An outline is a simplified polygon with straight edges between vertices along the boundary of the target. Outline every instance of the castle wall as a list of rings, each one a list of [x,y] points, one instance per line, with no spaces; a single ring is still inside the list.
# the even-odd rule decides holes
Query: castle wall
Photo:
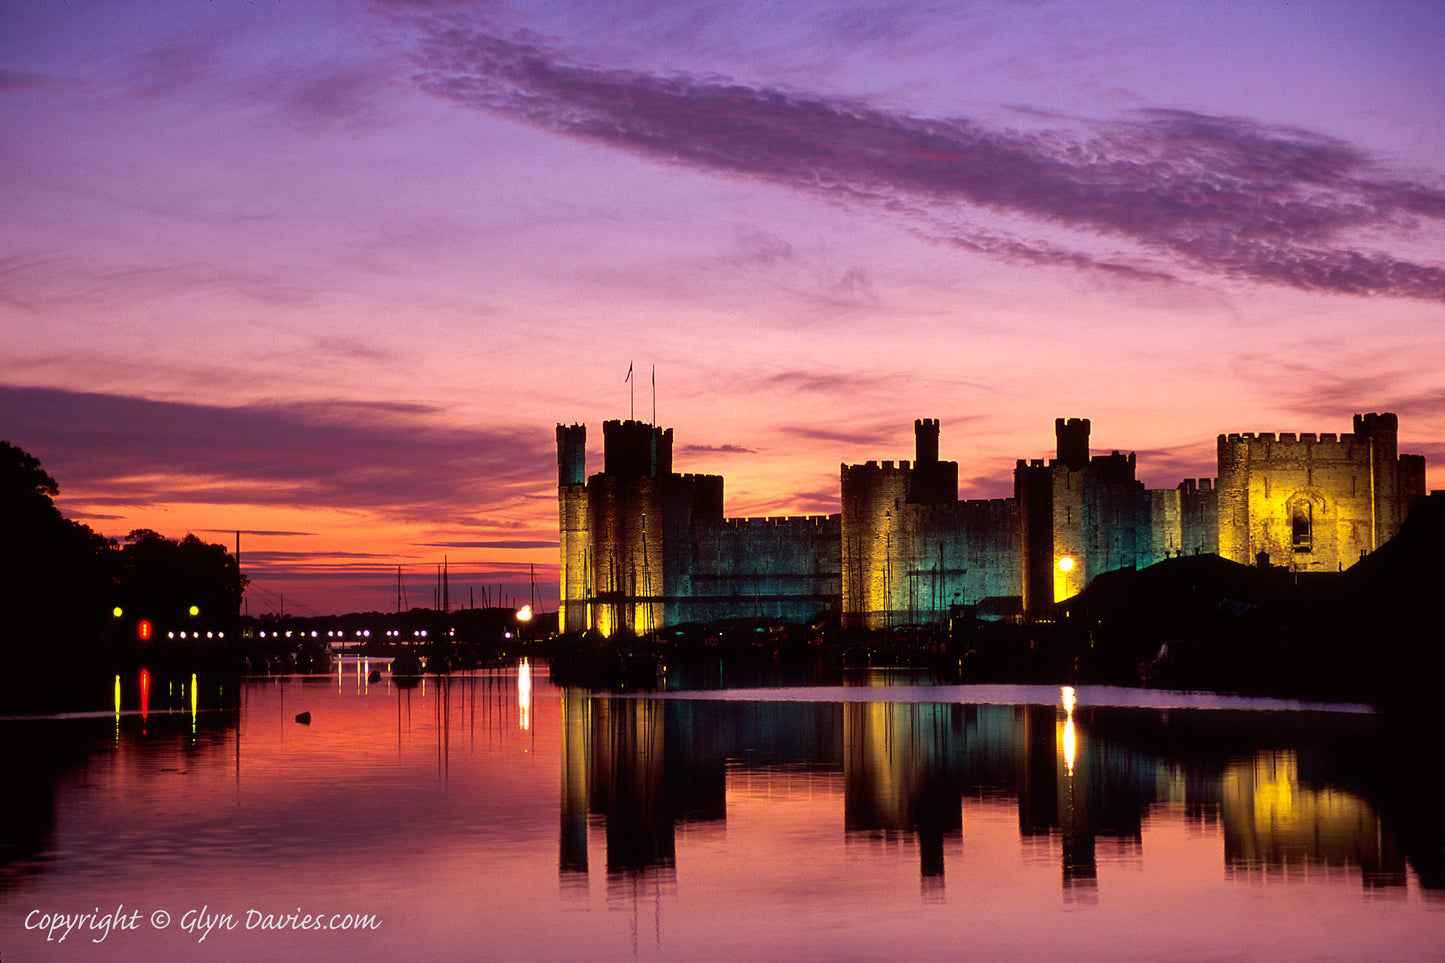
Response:
[[[1212,479],[1187,479],[1174,489],[1146,491],[1145,498],[1147,515],[1146,528],[1148,538],[1147,551],[1141,540],[1139,566],[1145,567],[1175,556],[1198,554],[1213,554],[1218,552],[1218,498]]]
[[[918,533],[911,574],[911,592],[905,601],[911,624],[931,624],[945,619],[953,605],[975,605],[986,599],[1021,596],[1020,518],[1017,503],[1012,499],[981,499],[917,507],[915,521]]]
[[[1219,550],[1218,509],[1218,494],[1213,479],[1205,479],[1182,481],[1179,488],[1181,502],[1180,511],[1181,538],[1179,547],[1182,554],[1217,554]]]
[[[840,515],[731,519],[695,529],[695,566],[688,581],[680,586],[668,611],[669,621],[709,622],[739,617],[773,618],[798,622],[809,621],[823,610],[837,610],[840,604],[841,519]]]
[[[899,576],[912,547],[906,543],[904,514],[911,478],[910,462],[885,462],[841,467],[840,489],[842,508],[840,526],[842,557],[840,569],[843,623],[845,627],[877,628],[889,623],[897,606]]]
[[[664,534],[661,493],[655,479],[642,476],[612,476],[600,473],[588,480],[587,491],[590,549],[587,570],[591,604],[589,624],[608,636],[620,631],[644,634],[663,626],[663,609],[657,598],[666,594]]]
[[[842,502],[841,537],[843,557],[840,571],[843,625],[870,630],[945,623],[952,605],[975,604],[985,598],[1020,595],[1019,514],[1013,500],[956,501],[956,462],[932,462],[920,467],[905,461],[841,467]],[[940,494],[939,478],[953,479],[954,498],[917,502],[909,498],[921,488],[933,496]]]
[[[1398,456],[1394,415],[1356,415],[1356,433],[1339,435],[1279,433],[1220,435],[1218,440],[1219,478],[1217,526],[1220,555],[1231,560],[1251,565],[1260,553],[1267,553],[1271,564],[1299,571],[1340,571],[1394,535],[1412,499],[1423,492],[1423,472],[1417,477],[1415,456]]]
[[[1015,472],[1015,497],[1019,501],[1021,586],[1025,610],[1037,614],[1082,590],[1096,574],[1137,564],[1152,556],[1151,510],[1142,485],[1135,480],[1135,460],[1132,454],[1087,455],[1089,422],[1084,419],[1056,420],[1059,457],[1050,461],[1018,461]]]
[[[1095,575],[1121,567],[1146,566],[1180,554],[1213,553],[1249,565],[1264,551],[1273,563],[1304,571],[1333,571],[1346,567],[1393,535],[1414,499],[1425,494],[1425,459],[1398,453],[1395,415],[1357,415],[1351,435],[1233,434],[1218,436],[1218,479],[1187,480],[1172,490],[1146,492],[1136,479],[1134,454],[1089,455],[1089,421],[1057,419],[1057,459],[1018,462],[1013,499],[963,501],[957,499],[958,464],[938,459],[938,421],[915,421],[917,460],[841,466],[839,515],[726,520],[721,476],[674,474],[671,431],[635,421],[604,423],[604,471],[584,481],[585,426],[557,426],[562,629],[646,634],[668,624],[755,617],[805,622],[824,609],[837,610],[845,627],[871,629],[944,624],[953,606],[1021,596],[1026,613],[1046,617],[1054,604],[1083,590]]]

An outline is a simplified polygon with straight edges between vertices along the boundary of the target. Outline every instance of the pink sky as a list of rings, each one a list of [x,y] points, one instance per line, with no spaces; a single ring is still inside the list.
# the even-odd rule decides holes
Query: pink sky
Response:
[[[836,511],[839,463],[912,457],[912,419],[940,418],[942,456],[959,462],[964,497],[1009,495],[1014,459],[1050,455],[1054,417],[1090,417],[1095,449],[1138,451],[1140,479],[1155,488],[1214,473],[1214,436],[1225,431],[1348,431],[1354,411],[1397,411],[1404,450],[1427,455],[1433,488],[1445,485],[1445,96],[1445,9],[1438,3],[1115,2],[825,3],[618,2],[46,2],[16,0],[0,19],[0,435],[35,454],[61,484],[60,509],[110,536],[142,527],[242,544],[251,611],[391,609],[400,565],[411,603],[429,604],[436,566],[447,559],[454,598],[528,594],[533,569],[549,610],[556,603],[555,423],[587,422],[596,471],[603,420],[629,416],[628,364],[637,366],[636,415],[656,420],[676,429],[676,469],[725,475],[729,516]]]

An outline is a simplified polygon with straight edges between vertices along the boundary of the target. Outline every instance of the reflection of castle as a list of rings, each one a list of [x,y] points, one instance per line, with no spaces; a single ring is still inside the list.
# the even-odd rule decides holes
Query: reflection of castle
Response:
[[[1353,794],[1329,787],[1313,788],[1300,783],[1295,753],[1263,752],[1251,759],[1233,762],[1223,775],[1223,815],[1226,864],[1236,874],[1289,871],[1298,874],[1314,868],[1360,868],[1366,887],[1402,886],[1406,883],[1404,858],[1388,835],[1380,831],[1379,819],[1370,806]]]
[[[1303,780],[1295,752],[1260,748],[1260,736],[1278,725],[1257,719],[1258,732],[1220,748],[1211,710],[1172,713],[1171,720],[1097,708],[1066,713],[1053,705],[1016,706],[866,701],[823,703],[590,698],[572,689],[564,693],[560,869],[566,882],[585,885],[589,874],[589,829],[604,828],[608,880],[648,877],[668,887],[674,882],[677,827],[727,819],[729,783],[762,772],[773,773],[772,790],[786,798],[821,772],[841,772],[841,814],[845,835],[917,843],[921,878],[933,890],[943,885],[946,847],[963,839],[966,801],[1016,799],[1020,845],[1042,848],[1059,862],[1064,890],[1087,894],[1096,884],[1101,841],[1104,860],[1140,854],[1146,825],[1157,809],[1219,826],[1230,873],[1358,869],[1366,887],[1404,886],[1406,862],[1371,805],[1354,794],[1330,787],[1328,774]],[[1161,727],[1174,729],[1183,744],[1197,739],[1196,748],[1179,757],[1142,750],[1130,737]]]
[[[1218,479],[1187,480],[1174,489],[1146,490],[1136,478],[1134,454],[1090,455],[1088,420],[1058,419],[1056,459],[1017,462],[1012,499],[958,500],[958,463],[939,460],[939,422],[917,420],[915,460],[842,466],[838,515],[748,519],[724,518],[722,476],[681,474],[672,471],[672,431],[637,421],[604,423],[604,471],[585,477],[585,425],[558,426],[562,630],[647,633],[665,625],[753,616],[802,621],[830,608],[849,626],[876,628],[941,622],[956,604],[1040,614],[1081,590],[1094,575],[1117,568],[1145,566],[1176,554],[1213,553],[1244,564],[1266,554],[1272,563],[1300,572],[1339,572],[1394,535],[1414,499],[1425,492],[1424,458],[1397,453],[1398,419],[1389,413],[1356,415],[1352,434],[1235,434],[1218,436]]]

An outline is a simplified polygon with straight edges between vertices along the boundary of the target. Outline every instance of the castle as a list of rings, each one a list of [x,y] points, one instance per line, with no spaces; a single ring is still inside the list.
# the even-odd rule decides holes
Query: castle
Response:
[[[1267,563],[1299,572],[1339,572],[1395,535],[1412,502],[1425,492],[1425,458],[1397,452],[1398,419],[1386,414],[1356,414],[1351,434],[1220,434],[1217,479],[1187,479],[1173,489],[1147,490],[1136,478],[1134,453],[1090,455],[1088,419],[1057,419],[1055,458],[1018,461],[1011,499],[958,500],[958,463],[939,459],[939,421],[916,421],[914,460],[841,466],[839,515],[736,519],[723,517],[723,477],[673,472],[671,430],[632,420],[603,423],[604,471],[585,478],[586,427],[558,425],[560,588],[559,630],[646,634],[666,626],[751,617],[803,622],[828,609],[848,628],[882,629],[939,624],[964,604],[985,615],[1044,618],[1102,571],[1149,565],[1173,555],[1211,553],[1244,564]]]

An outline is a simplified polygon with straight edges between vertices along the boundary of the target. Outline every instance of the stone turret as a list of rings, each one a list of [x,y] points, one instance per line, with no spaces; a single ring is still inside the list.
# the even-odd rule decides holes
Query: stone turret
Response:
[[[1090,419],[1070,419],[1058,418],[1055,423],[1057,451],[1057,460],[1071,470],[1079,471],[1089,462]]]

